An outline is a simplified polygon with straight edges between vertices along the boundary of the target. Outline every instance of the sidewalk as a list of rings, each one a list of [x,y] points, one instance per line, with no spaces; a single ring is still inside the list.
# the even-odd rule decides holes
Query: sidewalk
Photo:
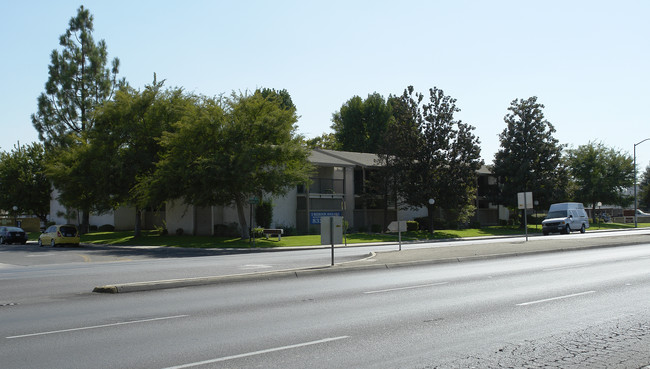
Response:
[[[433,243],[427,248],[408,249],[408,244],[403,244],[403,251],[395,251],[377,252],[364,259],[329,266],[304,268],[263,273],[256,273],[181,279],[132,283],[96,287],[92,292],[109,293],[119,293],[173,288],[223,283],[258,279],[293,278],[310,275],[365,269],[382,268],[390,268],[441,263],[459,262],[540,253],[568,251],[604,247],[611,247],[644,244],[650,244],[650,229],[644,229],[633,234],[616,234],[593,237],[589,232],[587,237],[575,234],[564,237],[545,236],[541,237],[530,237],[528,242],[523,237],[494,239],[491,243],[460,243],[456,245],[447,244],[439,246]]]

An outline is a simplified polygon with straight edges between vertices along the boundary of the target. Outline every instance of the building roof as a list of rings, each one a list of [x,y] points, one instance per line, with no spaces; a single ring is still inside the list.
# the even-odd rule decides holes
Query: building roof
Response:
[[[351,167],[358,166],[367,168],[370,167],[382,167],[378,154],[330,150],[317,148],[312,150],[309,160],[312,164],[323,166],[330,166]],[[482,175],[491,175],[493,174],[491,166],[483,165],[477,170],[477,174]]]
[[[345,166],[350,167],[350,166],[373,167],[382,166],[379,163],[379,158],[378,154],[328,150],[324,149],[313,149],[309,159],[314,164],[337,166]]]

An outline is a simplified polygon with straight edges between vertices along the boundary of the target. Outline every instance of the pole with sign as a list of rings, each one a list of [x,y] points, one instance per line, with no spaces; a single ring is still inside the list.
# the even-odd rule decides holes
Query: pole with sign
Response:
[[[533,208],[533,199],[532,192],[518,192],[518,209],[524,209],[524,221],[525,233],[526,241],[528,241],[527,217],[527,209]]]
[[[249,242],[249,244],[252,239],[252,245],[255,246],[255,234],[253,224],[254,214],[254,205],[260,204],[259,203],[259,198],[255,196],[251,196],[249,199],[250,209],[250,215],[249,236],[250,234]]]

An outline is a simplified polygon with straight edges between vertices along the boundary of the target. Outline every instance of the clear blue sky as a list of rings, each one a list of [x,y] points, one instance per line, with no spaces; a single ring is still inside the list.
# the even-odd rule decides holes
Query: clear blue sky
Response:
[[[400,94],[408,84],[423,92],[435,86],[457,99],[460,119],[475,126],[482,145],[482,156],[489,164],[499,147],[498,134],[506,127],[503,118],[512,100],[534,96],[545,105],[544,114],[557,130],[555,137],[574,148],[595,139],[632,155],[633,144],[650,136],[650,2],[641,0],[598,1],[388,1],[162,1],[122,0],[104,1],[3,1],[0,5],[0,31],[3,43],[0,65],[0,150],[8,151],[19,141],[23,144],[38,140],[29,116],[36,111],[36,98],[44,89],[52,49],[59,48],[58,39],[82,3],[95,17],[95,40],[104,39],[108,46],[109,58],[120,57],[122,75],[137,89],[152,81],[154,72],[169,85],[209,96],[264,87],[289,90],[300,116],[299,131],[309,138],[330,131],[332,113],[355,94],[365,98],[369,93]],[[637,147],[637,161],[641,170],[650,164],[650,141]]]

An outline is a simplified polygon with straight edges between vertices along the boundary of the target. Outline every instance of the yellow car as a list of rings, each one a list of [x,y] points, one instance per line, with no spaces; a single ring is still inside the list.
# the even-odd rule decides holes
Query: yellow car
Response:
[[[65,244],[71,244],[79,247],[80,239],[78,230],[75,225],[68,224],[63,225],[53,225],[49,227],[39,236],[38,243],[39,246],[50,245],[54,247]]]

